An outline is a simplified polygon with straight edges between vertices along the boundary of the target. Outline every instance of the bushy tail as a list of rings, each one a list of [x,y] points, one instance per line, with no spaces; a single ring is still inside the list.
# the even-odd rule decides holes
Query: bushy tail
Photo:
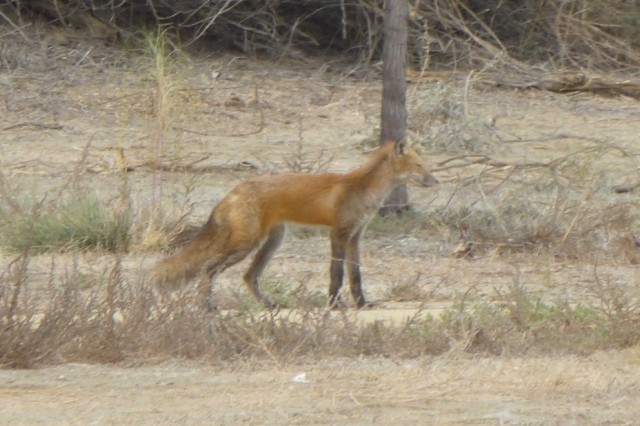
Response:
[[[219,255],[228,237],[218,224],[210,220],[199,232],[191,243],[190,243],[175,254],[165,259],[153,267],[150,276],[151,282],[157,290],[162,292],[175,290],[183,286],[189,281],[198,275],[207,261]]]

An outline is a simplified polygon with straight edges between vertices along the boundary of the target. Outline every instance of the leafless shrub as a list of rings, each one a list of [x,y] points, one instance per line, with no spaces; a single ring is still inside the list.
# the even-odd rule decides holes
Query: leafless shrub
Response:
[[[328,168],[333,160],[332,156],[326,154],[326,152],[322,149],[313,153],[309,152],[305,150],[302,143],[297,143],[294,151],[284,158],[287,168],[293,172],[300,173],[312,173],[325,172]]]
[[[464,91],[455,89],[453,85],[438,82],[426,88],[426,93],[411,97],[410,104],[410,120],[408,124],[408,129],[412,139],[434,152],[458,153],[462,152],[471,153],[489,152],[496,145],[497,141],[493,130],[481,119],[468,110]]]
[[[419,69],[428,69],[434,65],[450,69],[480,68],[500,57],[500,67],[522,72],[533,71],[532,65],[549,69],[632,69],[640,63],[637,47],[638,12],[633,2],[596,0],[532,2],[438,1],[428,2],[411,2],[409,39],[414,65]],[[34,13],[44,16],[57,25],[84,27],[93,38],[107,42],[126,37],[127,31],[134,32],[139,22],[154,22],[158,25],[174,27],[182,39],[189,43],[202,38],[252,54],[267,54],[277,58],[286,55],[295,56],[299,50],[310,53],[343,52],[368,65],[379,56],[383,31],[383,2],[364,0],[318,0],[302,2],[287,0],[249,0],[162,2],[151,3],[134,0],[118,2],[96,0],[89,2],[69,0],[57,2],[54,6],[46,2],[24,1],[9,5],[15,13],[5,13],[11,31],[16,32],[18,16],[23,19]]]
[[[615,146],[604,148],[584,149],[548,162],[514,163],[493,160],[483,155],[464,155],[443,161],[444,168],[455,167],[455,159],[464,157],[464,167],[470,167],[471,172],[459,180],[459,187],[451,196],[446,205],[436,208],[434,214],[426,215],[423,227],[427,230],[441,230],[443,226],[456,235],[461,227],[467,229],[471,246],[482,247],[492,252],[504,252],[523,251],[552,253],[561,257],[592,259],[596,254],[620,261],[635,261],[636,253],[632,246],[634,231],[640,221],[637,195],[624,198],[611,196],[611,190],[594,173],[591,163],[598,157],[617,155]],[[474,163],[485,165],[482,169],[473,168]]]

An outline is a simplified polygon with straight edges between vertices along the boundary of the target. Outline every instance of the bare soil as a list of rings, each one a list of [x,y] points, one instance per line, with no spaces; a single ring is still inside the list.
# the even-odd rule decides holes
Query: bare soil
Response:
[[[441,357],[399,361],[375,358],[327,360],[283,366],[253,363],[230,366],[195,365],[183,362],[170,363],[149,367],[120,367],[78,364],[71,364],[36,370],[0,371],[0,393],[3,403],[0,407],[0,423],[8,424],[292,424],[635,424],[640,414],[637,402],[640,395],[640,352],[635,348],[624,351],[597,354],[587,358],[563,357],[525,359]]]
[[[126,57],[117,60],[96,50],[80,63],[50,65],[51,69],[0,73],[0,155],[3,174],[20,193],[56,197],[61,186],[79,180],[104,199],[117,196],[123,166],[131,169],[127,181],[137,205],[150,204],[152,189],[162,187],[161,200],[168,210],[191,204],[190,223],[202,223],[212,207],[235,183],[254,174],[287,170],[294,159],[311,169],[330,157],[329,170],[345,171],[359,164],[375,137],[379,114],[380,82],[347,78],[316,64],[266,63],[226,55],[207,60],[186,60],[176,73],[169,124],[159,136],[153,112],[155,86],[147,63]],[[140,365],[61,365],[34,370],[0,370],[0,424],[163,424],[174,423],[411,424],[440,423],[469,424],[634,424],[640,416],[640,349],[636,347],[584,357],[560,356],[532,358],[450,355],[409,360],[371,358],[303,360],[290,365],[250,360],[224,365],[205,365],[178,360],[155,365],[144,359]],[[409,232],[398,235],[391,232],[365,236],[361,255],[365,291],[378,307],[355,314],[364,321],[401,321],[420,309],[435,315],[472,287],[474,297],[494,301],[498,291],[518,279],[526,282],[527,290],[547,300],[585,301],[592,297],[595,270],[592,258],[557,258],[543,250],[505,256],[489,253],[469,260],[449,257],[458,235],[451,231],[428,240]],[[508,161],[548,161],[605,141],[630,152],[638,149],[640,105],[632,99],[526,91],[510,91],[477,87],[467,93],[467,108],[481,121],[508,139],[495,148],[495,156]],[[329,244],[323,231],[302,234],[293,231],[270,266],[264,280],[286,282],[324,293],[327,287]],[[55,261],[57,274],[73,263],[87,273],[104,274],[114,262],[112,254],[88,253],[35,256],[30,266],[34,289],[46,282]],[[589,166],[597,169],[597,185],[608,186],[640,179],[638,156],[610,155],[593,158]],[[640,288],[639,266],[613,252],[597,264],[599,279],[617,283],[636,297]],[[458,170],[442,170],[439,188],[412,191],[412,203],[423,211],[446,204],[460,179]],[[131,280],[141,276],[146,267],[164,255],[158,251],[133,250],[123,261]],[[245,262],[225,272],[215,285],[221,294],[245,292],[238,284]],[[155,172],[148,166],[159,143],[163,143],[168,165],[190,166],[191,170]],[[418,301],[393,299],[388,289],[414,282],[426,296]],[[430,96],[433,82],[410,86],[410,100],[415,107],[421,96]],[[432,164],[452,156],[442,151],[429,155]],[[2,253],[0,265],[7,265],[13,255]],[[463,82],[445,83],[462,91]],[[305,372],[306,383],[292,380]],[[469,187],[469,199],[477,198]]]

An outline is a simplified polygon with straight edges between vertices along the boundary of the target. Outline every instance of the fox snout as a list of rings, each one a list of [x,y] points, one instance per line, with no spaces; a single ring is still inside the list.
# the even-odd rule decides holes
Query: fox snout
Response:
[[[429,173],[427,173],[423,178],[421,184],[425,187],[430,187],[434,186],[439,183],[438,179]]]
[[[413,175],[405,178],[404,182],[411,183],[416,186],[421,187],[430,187],[434,186],[440,182],[434,176],[429,173],[425,173],[427,174]]]

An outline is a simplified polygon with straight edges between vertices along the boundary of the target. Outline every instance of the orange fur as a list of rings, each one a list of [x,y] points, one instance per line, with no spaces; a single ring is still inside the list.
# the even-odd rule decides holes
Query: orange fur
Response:
[[[244,279],[250,290],[258,299],[268,306],[273,306],[258,290],[258,279],[284,237],[284,224],[288,222],[310,225],[324,225],[331,229],[332,249],[330,303],[335,304],[342,284],[344,261],[347,260],[352,295],[360,308],[365,302],[361,287],[358,242],[367,223],[396,184],[413,180],[421,186],[432,186],[438,182],[429,172],[420,156],[402,140],[397,143],[389,142],[378,148],[362,166],[348,173],[301,174],[293,173],[256,177],[240,183],[214,208],[208,221],[190,245],[158,264],[152,271],[152,279],[157,288],[173,289],[202,273],[201,281],[207,289],[215,275],[247,256],[254,248],[261,246]]]

